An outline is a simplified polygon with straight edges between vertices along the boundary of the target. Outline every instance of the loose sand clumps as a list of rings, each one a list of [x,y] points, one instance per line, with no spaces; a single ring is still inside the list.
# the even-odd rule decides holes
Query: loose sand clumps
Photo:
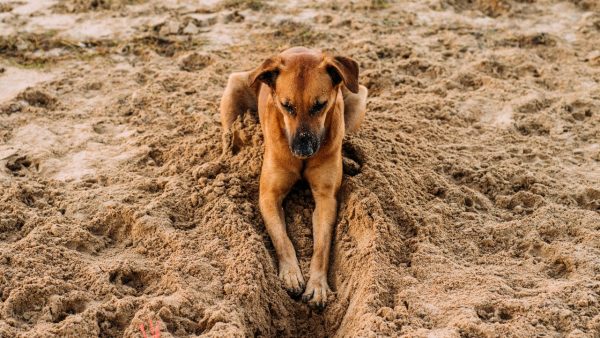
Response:
[[[139,324],[158,320],[163,337],[220,336],[355,336],[530,337],[535,335],[589,337],[600,333],[600,72],[597,47],[600,43],[600,15],[591,1],[436,1],[420,2],[357,1],[352,3],[297,3],[293,5],[259,1],[227,1],[219,3],[129,1],[15,2],[1,9],[5,17],[0,24],[0,83],[18,83],[20,88],[0,100],[0,336],[139,337]],[[344,140],[344,174],[329,277],[335,295],[322,313],[287,295],[278,281],[274,252],[258,210],[258,178],[262,161],[262,134],[256,116],[250,111],[236,121],[230,134],[222,135],[216,110],[228,73],[254,67],[266,57],[292,44],[304,44],[351,56],[361,64],[361,80],[370,90],[367,118],[359,133]],[[312,252],[311,215],[314,205],[308,186],[299,182],[285,201],[286,223],[305,274]]]

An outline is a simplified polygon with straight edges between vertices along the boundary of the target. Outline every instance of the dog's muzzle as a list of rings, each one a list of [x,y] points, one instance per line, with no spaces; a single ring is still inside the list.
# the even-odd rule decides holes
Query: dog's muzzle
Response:
[[[303,130],[299,130],[293,138],[290,148],[294,156],[301,158],[308,158],[314,155],[318,150],[320,146],[320,141],[318,136],[313,133],[309,131]]]

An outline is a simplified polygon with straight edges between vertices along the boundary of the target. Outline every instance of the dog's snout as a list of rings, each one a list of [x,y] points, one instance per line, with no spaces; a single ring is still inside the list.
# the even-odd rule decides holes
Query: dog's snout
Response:
[[[292,142],[291,149],[295,156],[299,157],[304,158],[310,157],[316,153],[319,147],[319,140],[317,136],[313,133],[309,131],[304,130],[297,132]]]

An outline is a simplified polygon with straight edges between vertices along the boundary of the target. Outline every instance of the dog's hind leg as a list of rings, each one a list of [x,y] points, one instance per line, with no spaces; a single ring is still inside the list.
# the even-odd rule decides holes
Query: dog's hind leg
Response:
[[[261,82],[258,82],[252,86],[249,82],[249,77],[250,71],[245,72],[237,72],[230,75],[220,103],[220,115],[222,127],[224,132],[228,132],[231,126],[238,116],[249,110],[257,111],[257,95]]]
[[[367,96],[368,92],[367,88],[361,85],[360,84],[358,93],[353,93],[343,86],[342,87],[342,92],[344,103],[344,117],[346,134],[358,130],[364,118],[366,111]]]

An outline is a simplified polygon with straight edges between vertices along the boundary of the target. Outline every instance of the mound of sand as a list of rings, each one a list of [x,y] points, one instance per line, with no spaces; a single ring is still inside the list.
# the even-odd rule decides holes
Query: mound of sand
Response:
[[[377,1],[280,3],[257,1],[57,1],[11,1],[0,7],[0,172],[0,337],[139,337],[139,324],[158,320],[163,337],[208,336],[280,336],[591,337],[600,335],[600,11],[595,1],[440,0],[395,2]],[[275,256],[257,206],[262,136],[256,117],[250,111],[235,122],[232,132],[222,138],[217,109],[220,95],[230,72],[251,68],[282,48],[299,44],[328,49],[355,58],[361,65],[361,80],[370,90],[367,118],[359,133],[344,140],[344,176],[329,275],[335,297],[320,314],[286,294],[277,277]],[[311,216],[314,204],[307,184],[298,183],[285,201],[286,223],[306,275],[312,251]]]

